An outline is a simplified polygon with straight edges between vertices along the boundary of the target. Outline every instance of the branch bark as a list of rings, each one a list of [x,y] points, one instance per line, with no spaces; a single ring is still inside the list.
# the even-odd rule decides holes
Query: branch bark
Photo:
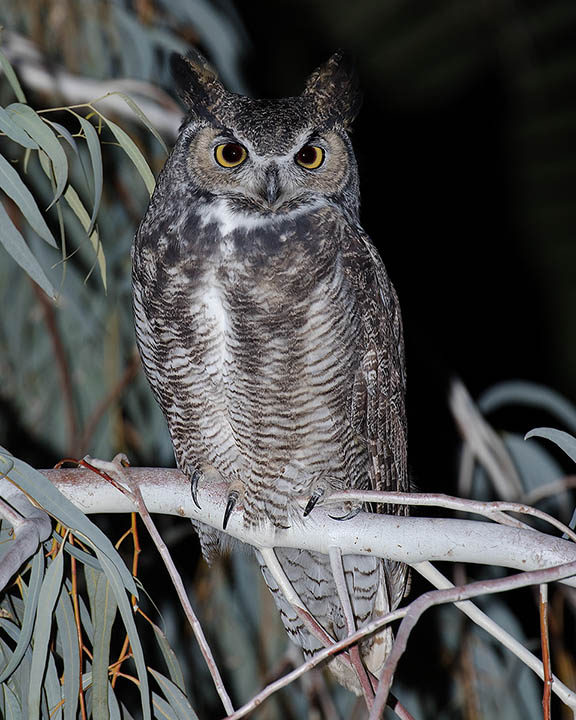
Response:
[[[361,512],[356,517],[344,522],[334,520],[324,508],[318,507],[306,518],[295,512],[291,528],[281,529],[265,524],[255,529],[244,528],[241,511],[231,514],[226,533],[242,542],[260,548],[287,547],[304,549],[329,554],[330,546],[338,546],[344,554],[371,554],[411,564],[427,561],[467,562],[500,566],[522,570],[537,570],[576,561],[576,544],[535,530],[504,526],[489,522],[456,519],[400,517]],[[225,484],[213,483],[199,488],[200,509],[195,506],[190,493],[190,484],[183,474],[174,469],[128,468],[127,472],[131,481],[138,484],[150,512],[188,517],[221,530],[227,490]],[[103,479],[84,469],[41,470],[72,501],[86,513],[107,512],[130,512],[136,509],[131,501]],[[576,578],[562,581],[576,587]]]

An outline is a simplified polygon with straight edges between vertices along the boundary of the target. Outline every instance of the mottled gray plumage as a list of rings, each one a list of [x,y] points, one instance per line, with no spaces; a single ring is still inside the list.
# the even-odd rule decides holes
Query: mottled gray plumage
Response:
[[[397,297],[379,256],[358,222],[359,193],[356,163],[347,130],[358,109],[359,97],[354,76],[338,53],[310,77],[301,96],[276,100],[257,100],[228,93],[202,58],[174,58],[173,69],[189,112],[136,237],[133,254],[134,307],[137,338],[146,374],[168,423],[179,467],[196,483],[219,479],[226,480],[248,527],[268,522],[280,527],[303,521],[303,509],[313,493],[345,488],[407,490],[404,348]],[[347,629],[326,555],[278,548],[277,557],[307,609],[333,638],[344,637]],[[406,566],[363,556],[345,556],[344,568],[358,627],[398,604],[406,589]],[[262,569],[290,637],[309,654],[321,647],[284,599],[267,569]],[[391,636],[388,631],[365,642],[361,650],[367,667],[376,673],[387,654]],[[199,525],[202,550],[209,560],[222,545],[223,534]],[[343,683],[357,691],[357,681],[337,659],[331,667]],[[386,511],[404,513],[406,509],[393,506]]]

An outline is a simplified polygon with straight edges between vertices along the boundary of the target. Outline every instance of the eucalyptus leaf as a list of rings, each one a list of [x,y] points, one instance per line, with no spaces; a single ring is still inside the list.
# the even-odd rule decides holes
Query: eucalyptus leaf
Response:
[[[156,624],[152,623],[152,625],[156,639],[160,648],[168,669],[171,681],[183,692],[185,689],[185,683],[181,667],[177,657],[169,643],[164,632]]]
[[[576,406],[557,392],[545,386],[525,381],[508,381],[494,385],[482,394],[478,401],[478,405],[482,413],[486,414],[507,405],[519,405],[535,407],[545,410],[553,415],[566,424],[576,434]]]
[[[46,120],[47,123],[57,131],[68,144],[72,149],[75,155],[78,155],[78,146],[76,141],[74,137],[67,128],[59,123],[50,120]]]
[[[94,633],[91,615],[87,606],[81,595],[78,598],[80,617],[82,628],[83,633],[86,637],[89,643],[93,645]]]
[[[2,51],[0,49],[0,65],[5,74],[7,79],[20,103],[26,103],[26,98],[19,81],[10,62]]]
[[[52,204],[61,196],[68,180],[68,160],[61,144],[50,127],[30,106],[20,103],[13,103],[6,108],[13,118],[17,117],[20,123],[28,133],[48,155],[52,163],[56,180],[56,192]]]
[[[0,154],[0,188],[14,201],[21,211],[26,220],[41,238],[54,247],[57,247],[56,242],[30,191],[23,182],[18,173],[5,157]]]
[[[49,720],[62,720],[63,715],[61,691],[61,687],[53,653],[49,651],[48,655],[46,672],[43,685],[43,689],[45,692]]]
[[[107,118],[104,119],[116,138],[119,144],[133,163],[143,180],[150,196],[152,195],[155,185],[155,181],[154,176],[141,152],[134,142],[123,129]]]
[[[25,698],[30,684],[30,671],[32,652],[29,645],[25,651],[24,656],[18,667],[14,672],[7,682],[13,687],[18,688],[18,698]],[[0,626],[8,635],[13,641],[17,642],[21,630],[12,622],[0,617]]]
[[[22,713],[22,709],[19,700],[15,694],[5,682],[2,686],[4,700],[4,714],[3,716],[4,720],[23,720],[24,717]]]
[[[94,720],[109,720],[108,691],[109,686],[108,679],[109,659],[112,630],[117,610],[117,604],[109,581],[105,574],[100,573],[97,581],[94,602],[93,622],[94,630],[92,667],[93,691],[92,699]]]
[[[119,703],[114,691],[110,683],[108,683],[108,695],[109,717],[110,720],[122,720],[122,715]]]
[[[170,706],[174,711],[178,720],[188,720],[197,719],[197,716],[185,695],[174,683],[163,675],[151,668],[150,672],[156,680],[165,696]]]
[[[47,657],[52,625],[52,614],[62,587],[63,567],[63,552],[60,550],[46,571],[40,592],[34,630],[34,641],[27,706],[29,718],[36,718],[40,711],[40,705],[43,686],[43,681],[46,671]]]
[[[54,299],[56,298],[56,292],[52,284],[46,275],[42,267],[28,246],[25,240],[10,218],[2,203],[0,203],[0,243],[15,261],[29,276],[33,280],[42,288],[46,294]]]
[[[41,547],[36,553],[32,562],[31,574],[21,627],[16,647],[8,663],[0,675],[0,683],[4,682],[14,671],[17,668],[30,644],[31,639],[34,628],[35,617],[44,575],[44,557],[43,550]]]
[[[153,692],[152,695],[152,699],[154,710],[154,717],[158,720],[178,720],[178,717],[176,713],[170,706],[168,702],[158,694]]]
[[[61,650],[64,673],[62,691],[62,695],[64,702],[64,720],[75,720],[78,706],[78,693],[80,677],[79,645],[74,610],[66,585],[63,585],[56,607],[56,619]]]
[[[113,565],[121,578],[123,586],[133,595],[138,596],[138,591],[132,575],[129,571],[108,537],[80,510],[71,502],[42,474],[21,460],[10,455],[6,456],[0,455],[0,472],[4,472],[14,484],[22,490],[47,512],[76,534],[98,551],[98,557],[106,556]],[[4,471],[3,464],[9,461],[15,465],[8,473]]]
[[[562,469],[557,461],[538,443],[526,443],[522,435],[512,433],[504,433],[503,439],[507,448],[510,452],[515,465],[519,471],[525,490],[529,492],[540,486],[560,479],[563,475]]]
[[[87,565],[96,570],[101,571],[100,565],[97,559],[92,555],[82,550],[76,546],[66,542],[64,545],[64,550],[70,555],[81,562],[82,564]],[[56,542],[61,543],[63,538],[55,532],[53,538]]]
[[[68,204],[80,221],[87,233],[92,226],[92,222],[78,194],[71,184],[69,185],[64,194],[64,198]],[[106,260],[100,240],[98,231],[95,229],[89,233],[89,238],[95,252],[102,282],[105,290],[107,289],[106,270]]]
[[[96,548],[96,552],[105,574],[110,583],[113,592],[128,635],[139,680],[139,687],[142,704],[142,711],[144,720],[151,720],[151,714],[149,694],[149,687],[145,661],[142,647],[134,619],[132,606],[128,599],[117,568],[106,555]]]
[[[6,134],[10,139],[24,147],[32,149],[38,149],[38,145],[18,123],[13,118],[4,108],[0,107],[0,131]]]
[[[576,462],[576,439],[568,433],[563,431],[552,428],[547,428],[543,427],[531,430],[525,435],[525,439],[536,437],[540,437],[552,441],[566,453],[570,457],[572,461]]]
[[[93,173],[93,185],[94,189],[93,208],[89,226],[87,229],[88,236],[92,234],[100,207],[102,193],[103,179],[103,172],[101,148],[98,134],[90,121],[79,115],[76,115],[85,137],[90,156]]]
[[[157,140],[166,154],[168,154],[168,148],[161,135],[151,122],[146,115],[133,99],[128,95],[119,91],[114,91],[105,96],[115,95],[119,96],[130,108]]]

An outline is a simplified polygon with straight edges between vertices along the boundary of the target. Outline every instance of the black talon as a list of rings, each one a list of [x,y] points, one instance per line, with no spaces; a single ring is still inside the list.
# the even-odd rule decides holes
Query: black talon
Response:
[[[325,492],[324,488],[317,488],[313,493],[309,500],[303,514],[306,518],[314,508],[320,499],[324,496]]]
[[[191,494],[194,502],[196,506],[200,509],[201,507],[197,499],[198,483],[202,475],[201,471],[195,469],[192,475],[191,480]]]
[[[329,515],[330,518],[339,521],[344,521],[349,520],[357,516],[361,510],[361,508],[359,507],[355,509],[340,517],[336,516]]]
[[[239,495],[238,491],[233,490],[229,494],[226,508],[223,521],[223,529],[225,530],[227,526],[230,516],[237,502]]]

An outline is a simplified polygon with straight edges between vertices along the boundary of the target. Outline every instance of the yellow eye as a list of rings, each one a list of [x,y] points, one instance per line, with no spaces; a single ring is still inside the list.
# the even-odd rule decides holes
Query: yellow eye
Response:
[[[215,151],[215,158],[218,164],[226,168],[231,168],[236,167],[243,163],[246,159],[248,154],[246,150],[242,145],[235,143],[226,143],[216,146]]]
[[[295,160],[300,166],[310,170],[318,169],[324,161],[325,155],[324,151],[321,147],[310,145],[304,145],[295,156]]]

